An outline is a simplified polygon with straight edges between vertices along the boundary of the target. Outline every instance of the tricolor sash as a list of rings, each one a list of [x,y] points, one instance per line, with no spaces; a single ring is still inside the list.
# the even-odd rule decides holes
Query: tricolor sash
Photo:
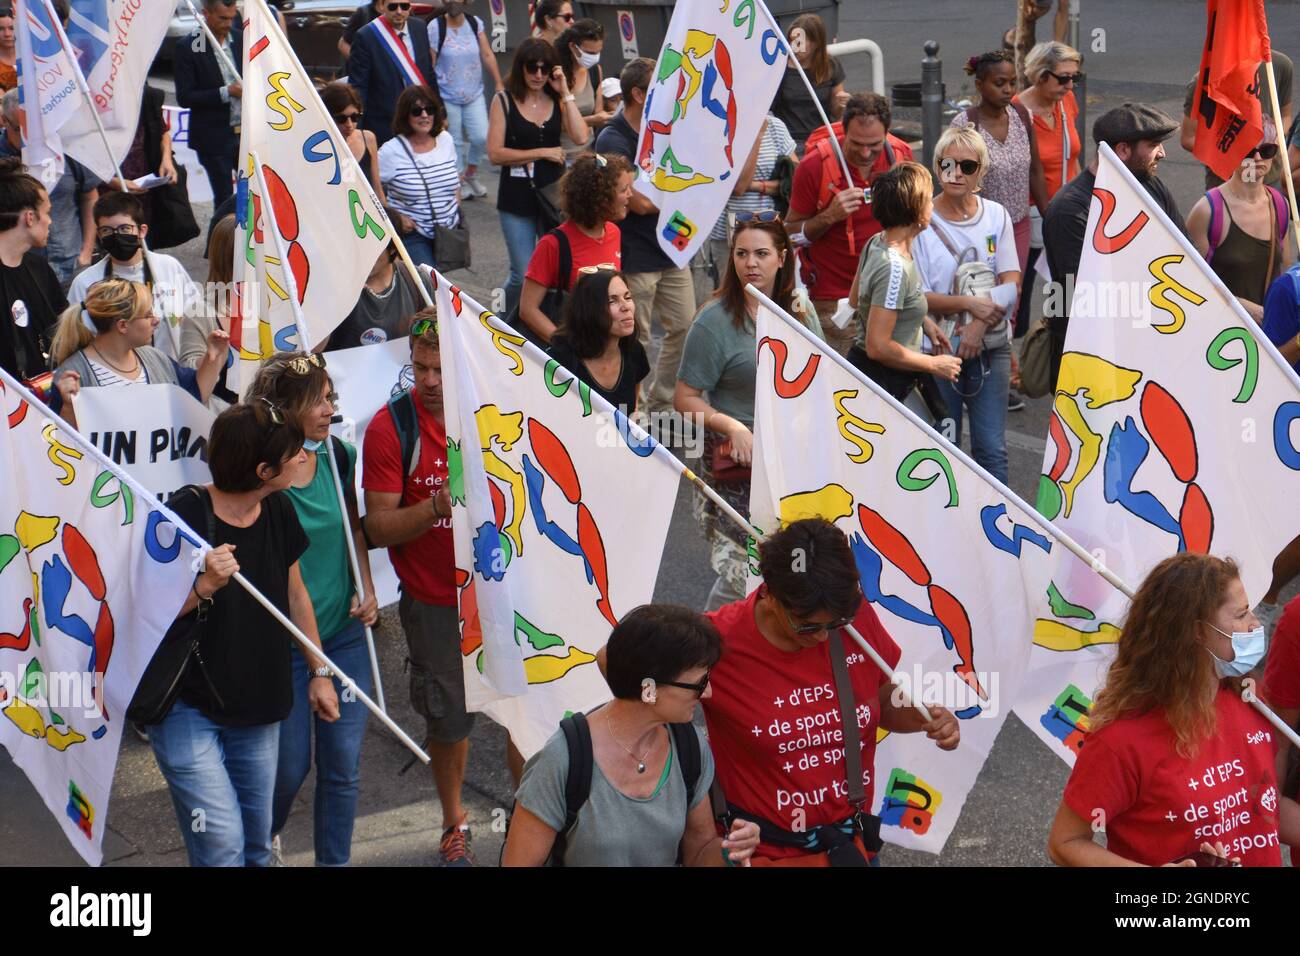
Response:
[[[373,20],[372,25],[383,42],[390,56],[400,71],[406,75],[407,85],[427,85],[427,82],[416,65],[408,49],[392,26],[384,17],[380,16]]]

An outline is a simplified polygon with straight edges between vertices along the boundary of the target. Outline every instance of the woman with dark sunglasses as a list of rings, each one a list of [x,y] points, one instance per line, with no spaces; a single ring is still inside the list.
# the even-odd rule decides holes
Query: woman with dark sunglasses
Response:
[[[398,97],[392,127],[395,135],[379,149],[380,175],[387,189],[388,204],[397,214],[396,225],[411,258],[415,263],[436,266],[436,226],[455,228],[461,221],[458,162],[455,142],[446,128],[446,113],[439,95],[428,86],[414,85],[406,88]]]
[[[1188,234],[1198,251],[1254,320],[1262,325],[1264,317],[1264,302],[1270,285],[1294,260],[1287,237],[1290,220],[1285,199],[1278,190],[1264,183],[1270,169],[1278,162],[1279,144],[1274,123],[1265,115],[1263,140],[1245,157],[1228,180],[1209,189],[1193,208],[1187,219]]]
[[[505,288],[505,315],[516,308],[531,254],[543,234],[555,225],[539,201],[537,193],[559,180],[565,169],[565,156],[561,141],[562,129],[574,141],[585,142],[588,135],[587,126],[577,106],[554,47],[543,39],[527,38],[517,48],[504,90],[494,96],[489,113],[488,160],[502,167],[497,206],[511,266]]]
[[[363,110],[360,98],[353,87],[344,82],[330,82],[320,89],[320,96],[335,125],[366,177],[381,205],[386,202],[378,161],[379,147],[374,133],[362,128]]]
[[[682,607],[649,605],[633,609],[618,623],[598,658],[614,699],[589,714],[574,714],[525,765],[502,859],[503,866],[635,866],[705,866],[746,865],[758,842],[758,826],[738,820],[724,838],[716,832],[709,796],[714,766],[707,741],[692,721],[696,705],[711,695],[710,674],[721,654],[718,633],[702,615]],[[591,767],[589,793],[579,807],[569,806],[565,787],[574,762]],[[571,752],[569,732],[583,751]]]
[[[204,487],[191,486],[170,497],[168,505],[197,533],[210,535],[214,547],[164,642],[198,636],[198,649],[182,679],[179,695],[163,718],[149,727],[149,741],[168,786],[191,866],[269,866],[272,860],[272,810],[281,723],[293,710],[293,641],[279,622],[241,587],[228,585],[238,571],[319,648],[315,612],[302,575],[302,559],[310,543],[285,492],[296,481],[305,461],[303,432],[275,404],[260,400],[227,408],[213,423],[208,448],[212,482]],[[306,704],[323,722],[339,719],[339,699],[331,679],[311,679]],[[311,653],[304,655],[309,670],[321,668],[324,662]]]
[[[571,0],[538,0],[533,11],[535,26],[538,32],[537,37],[555,46],[561,34],[576,21]]]
[[[896,694],[882,672],[841,629],[849,622],[892,668],[902,654],[862,594],[855,558],[845,534],[821,517],[795,521],[765,538],[758,546],[758,567],[764,583],[747,597],[707,614],[721,636],[723,654],[710,672],[712,692],[702,703],[729,817],[757,822],[762,836],[753,865],[808,866],[866,865],[879,850],[879,819],[870,815],[878,728],[897,733],[925,732],[942,750],[955,750],[961,737],[956,717],[944,707],[931,706],[928,723]],[[846,777],[845,746],[856,738],[860,747],[861,789]],[[846,731],[841,714],[856,713],[857,729]],[[840,687],[851,688],[852,700],[841,700]],[[833,655],[845,662],[842,671]]]

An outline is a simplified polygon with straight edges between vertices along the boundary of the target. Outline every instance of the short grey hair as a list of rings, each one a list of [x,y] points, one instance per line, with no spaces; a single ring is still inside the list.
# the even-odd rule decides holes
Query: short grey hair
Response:
[[[1045,41],[1035,45],[1026,56],[1024,62],[1024,72],[1030,83],[1037,83],[1046,72],[1055,71],[1059,64],[1066,62],[1073,62],[1082,65],[1082,56],[1078,51],[1064,43],[1053,41]]]
[[[4,92],[3,97],[0,101],[0,111],[6,123],[12,122],[17,123],[19,116],[19,107],[20,91],[16,87]]]

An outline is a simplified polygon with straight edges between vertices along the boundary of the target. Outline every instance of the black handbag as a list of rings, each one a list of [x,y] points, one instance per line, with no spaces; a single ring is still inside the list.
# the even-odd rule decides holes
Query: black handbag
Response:
[[[208,678],[199,646],[207,611],[201,606],[191,621],[179,619],[172,624],[143,673],[126,713],[127,719],[135,724],[152,725],[160,723],[172,709],[192,662],[199,667],[215,701],[224,709],[219,693]],[[200,497],[204,506],[206,526],[206,541],[211,545],[215,538],[215,516],[209,493],[200,486],[190,484],[176,494],[193,493]]]
[[[562,285],[557,288],[549,288],[545,293],[540,304],[541,311],[558,327],[561,323],[572,270],[572,251],[567,235],[557,227],[549,232],[556,238],[558,246],[558,280]],[[505,317],[506,323],[538,347],[544,350],[549,346],[522,319],[519,305],[517,304]]]
[[[531,175],[529,181],[536,200],[539,212],[539,223],[544,230],[552,230],[567,220],[560,204],[560,185],[558,180],[548,185],[539,187]]]
[[[189,200],[187,188],[188,172],[184,166],[176,164],[177,182],[157,187],[150,191],[150,208],[148,242],[149,248],[155,251],[182,245],[198,236],[201,230],[197,223]]]

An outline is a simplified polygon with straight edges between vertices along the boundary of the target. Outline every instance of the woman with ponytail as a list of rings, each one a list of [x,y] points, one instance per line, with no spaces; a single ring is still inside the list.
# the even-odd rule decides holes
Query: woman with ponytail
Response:
[[[50,399],[51,408],[76,428],[76,419],[71,400],[83,387],[165,383],[179,385],[201,402],[207,402],[224,364],[229,346],[229,334],[217,327],[207,335],[207,352],[196,369],[185,368],[150,344],[159,321],[153,310],[153,296],[145,284],[115,277],[99,281],[88,289],[85,300],[71,305],[61,315],[51,348],[51,363],[55,366],[54,385]]]

